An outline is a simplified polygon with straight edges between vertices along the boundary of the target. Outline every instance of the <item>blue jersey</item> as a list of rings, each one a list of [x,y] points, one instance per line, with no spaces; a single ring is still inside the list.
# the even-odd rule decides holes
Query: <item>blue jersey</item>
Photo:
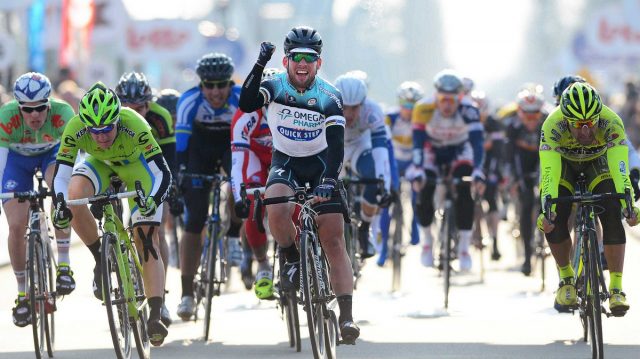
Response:
[[[341,94],[335,87],[320,77],[316,77],[313,83],[304,93],[300,93],[288,82],[286,73],[281,73],[261,81],[260,90],[268,106],[267,119],[273,138],[273,149],[292,157],[308,157],[319,153],[327,148],[326,133],[326,128],[335,125],[345,127],[343,112]]]
[[[194,87],[183,93],[178,102],[177,109],[176,140],[176,152],[183,152],[187,150],[190,138],[192,134],[194,124],[207,129],[225,131],[229,132],[233,116],[238,108],[239,98],[241,87],[236,85],[232,87],[228,100],[224,107],[220,108],[213,108],[204,97],[199,87]]]

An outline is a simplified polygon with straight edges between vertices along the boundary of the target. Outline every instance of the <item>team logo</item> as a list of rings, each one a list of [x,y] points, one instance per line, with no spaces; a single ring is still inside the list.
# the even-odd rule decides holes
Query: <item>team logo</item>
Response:
[[[619,169],[621,173],[621,174],[626,175],[626,165],[624,161],[620,161],[619,164]]]
[[[310,106],[312,106],[316,104],[317,103],[317,99],[316,98],[312,98],[308,100],[307,104]]]
[[[291,95],[287,95],[287,102],[293,103],[297,102],[296,101],[295,97]]]
[[[319,136],[323,131],[320,129],[308,131],[307,130],[293,129],[286,127],[278,126],[277,129],[280,134],[287,138],[291,140],[298,141],[309,141],[313,140]]]
[[[9,180],[5,183],[5,187],[4,188],[9,191],[14,191],[18,184],[15,180]]]
[[[551,148],[548,144],[544,144],[540,146],[540,151],[547,151],[551,150]]]
[[[287,120],[287,119],[292,117],[293,115],[291,112],[291,110],[287,108],[283,108],[280,112],[276,113],[280,116],[280,120],[283,121]]]

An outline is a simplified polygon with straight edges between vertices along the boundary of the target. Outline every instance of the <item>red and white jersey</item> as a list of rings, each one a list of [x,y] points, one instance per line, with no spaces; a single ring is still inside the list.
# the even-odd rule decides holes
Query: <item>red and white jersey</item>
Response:
[[[234,115],[231,125],[231,138],[232,160],[231,180],[234,197],[236,201],[240,199],[240,183],[261,183],[266,181],[266,177],[261,175],[269,166],[271,162],[272,150],[272,136],[266,118],[262,109],[256,111],[251,113],[245,113],[238,109]]]

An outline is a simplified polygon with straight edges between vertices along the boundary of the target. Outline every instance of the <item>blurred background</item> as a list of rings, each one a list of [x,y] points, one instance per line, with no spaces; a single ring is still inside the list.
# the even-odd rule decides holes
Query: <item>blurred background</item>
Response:
[[[179,0],[0,0],[0,84],[10,89],[16,77],[30,69],[48,74],[60,92],[75,93],[98,80],[114,87],[123,71],[143,71],[155,88],[171,87],[182,91],[196,84],[194,69],[196,61],[203,54],[213,51],[224,52],[232,57],[236,65],[236,80],[241,83],[255,61],[260,41],[273,41],[278,47],[277,54],[282,55],[282,42],[287,31],[296,24],[307,24],[318,29],[324,39],[322,76],[332,81],[340,74],[357,68],[369,74],[372,98],[393,105],[395,89],[404,80],[416,80],[430,92],[433,75],[442,68],[451,67],[474,80],[477,88],[486,91],[494,107],[512,100],[525,82],[536,82],[544,85],[546,98],[551,101],[552,85],[557,78],[570,73],[580,74],[595,84],[617,108],[629,107],[627,96],[637,96],[637,80],[640,74],[640,0],[421,0]],[[281,66],[280,56],[274,56],[269,66]]]

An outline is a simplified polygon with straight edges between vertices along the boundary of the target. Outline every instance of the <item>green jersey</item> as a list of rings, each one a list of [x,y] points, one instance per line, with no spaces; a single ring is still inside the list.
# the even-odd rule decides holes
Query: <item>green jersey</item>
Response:
[[[143,118],[136,112],[124,106],[120,112],[120,119],[117,125],[118,133],[112,145],[107,149],[103,149],[94,141],[89,132],[78,116],[73,117],[69,122],[63,133],[62,140],[56,159],[73,167],[79,149],[81,149],[97,159],[108,165],[125,165],[139,161],[147,161],[152,157],[162,153],[159,146],[151,132],[151,128]]]
[[[623,193],[627,187],[633,191],[629,178],[628,149],[624,126],[619,116],[609,108],[603,105],[595,134],[595,141],[590,145],[581,145],[571,134],[568,123],[564,118],[559,106],[548,116],[543,124],[539,149],[541,177],[540,181],[541,197],[542,202],[548,193],[553,198],[558,197],[558,188],[561,178],[562,159],[574,162],[587,162],[601,156],[606,155],[609,172],[618,193]]]
[[[154,102],[148,102],[149,106],[149,110],[146,115],[145,119],[151,127],[152,133],[159,145],[163,146],[163,145],[176,142],[174,125],[172,117],[168,110]]]
[[[61,138],[66,125],[74,115],[73,108],[66,102],[52,98],[49,102],[49,108],[47,112],[47,117],[43,125],[40,129],[36,130],[31,129],[25,122],[20,111],[18,102],[14,100],[3,105],[0,109],[0,148],[8,148],[12,151],[25,156],[33,156],[42,154],[50,150],[60,143]]]

